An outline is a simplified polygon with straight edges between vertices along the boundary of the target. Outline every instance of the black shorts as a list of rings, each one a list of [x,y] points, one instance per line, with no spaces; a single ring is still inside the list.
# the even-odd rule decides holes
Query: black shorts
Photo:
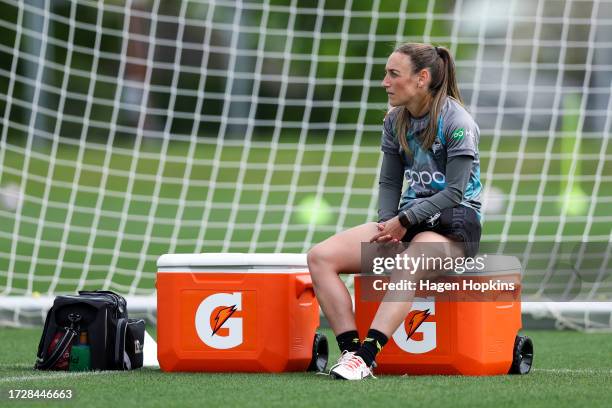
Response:
[[[469,207],[459,205],[455,207],[445,209],[415,226],[411,226],[402,240],[404,242],[410,242],[419,233],[427,231],[433,231],[449,238],[454,241],[463,243],[466,257],[474,257],[478,252],[481,235],[481,223],[475,210]]]

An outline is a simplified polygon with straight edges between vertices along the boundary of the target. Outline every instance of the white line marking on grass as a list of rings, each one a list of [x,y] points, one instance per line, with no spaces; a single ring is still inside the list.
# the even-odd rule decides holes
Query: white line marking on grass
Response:
[[[594,374],[612,374],[612,369],[600,369],[592,368],[594,369],[589,368],[583,369],[570,369],[564,368],[556,369],[534,368],[532,371],[542,372],[559,373]]]
[[[0,364],[0,369],[32,369],[34,368],[34,364]]]
[[[87,372],[58,372],[41,375],[35,374],[13,377],[0,378],[0,383],[14,382],[25,381],[40,380],[59,379],[68,379],[78,377],[83,377],[99,375],[114,375],[124,373],[123,371],[91,371]]]

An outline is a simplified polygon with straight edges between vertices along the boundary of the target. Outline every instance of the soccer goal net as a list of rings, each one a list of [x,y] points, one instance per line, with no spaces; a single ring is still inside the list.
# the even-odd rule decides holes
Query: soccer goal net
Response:
[[[440,0],[418,1],[396,0],[200,0],[169,2],[158,0],[0,1],[0,295],[9,312],[2,322],[20,324],[28,320],[28,305],[60,293],[86,289],[108,289],[153,300],[157,257],[166,253],[235,252],[305,252],[314,244],[341,230],[376,219],[381,125],[388,102],[381,84],[387,57],[397,44],[410,41],[446,46],[454,56],[464,102],[480,126],[481,175],[484,189],[483,239],[504,251],[510,243],[524,264],[536,260],[523,289],[528,299],[543,300],[552,288],[588,305],[612,300],[609,260],[612,216],[612,147],[609,143],[612,114],[612,2],[601,0]],[[573,261],[591,259],[587,275],[573,273],[559,280],[554,259],[567,253]],[[583,271],[581,262],[573,270]]]

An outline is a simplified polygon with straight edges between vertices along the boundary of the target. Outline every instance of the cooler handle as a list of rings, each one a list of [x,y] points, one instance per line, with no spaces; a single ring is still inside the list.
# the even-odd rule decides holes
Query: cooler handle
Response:
[[[296,298],[302,300],[300,299],[304,294],[309,294],[314,298],[314,290],[312,282],[310,275],[301,275],[296,277]],[[313,300],[309,298],[308,301]]]

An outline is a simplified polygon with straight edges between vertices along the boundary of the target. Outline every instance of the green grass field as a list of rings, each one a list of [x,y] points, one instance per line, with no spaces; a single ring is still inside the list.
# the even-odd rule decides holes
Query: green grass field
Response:
[[[169,374],[153,369],[143,369],[131,372],[103,372],[81,373],[36,372],[32,368],[41,329],[4,329],[0,331],[0,342],[3,350],[0,354],[0,406],[46,406],[69,405],[87,407],[191,406],[196,407],[219,406],[257,406],[302,407],[331,406],[341,407],[364,406],[483,407],[609,407],[612,400],[612,335],[574,332],[531,331],[525,333],[533,339],[535,347],[534,369],[526,376],[466,377],[460,376],[384,376],[357,383],[334,381],[328,377],[309,373],[263,374],[214,374],[180,373]],[[73,389],[74,397],[71,401],[31,402],[8,400],[9,389]],[[339,353],[334,344],[330,358],[335,361]],[[332,332],[325,330],[328,338],[332,338]]]

